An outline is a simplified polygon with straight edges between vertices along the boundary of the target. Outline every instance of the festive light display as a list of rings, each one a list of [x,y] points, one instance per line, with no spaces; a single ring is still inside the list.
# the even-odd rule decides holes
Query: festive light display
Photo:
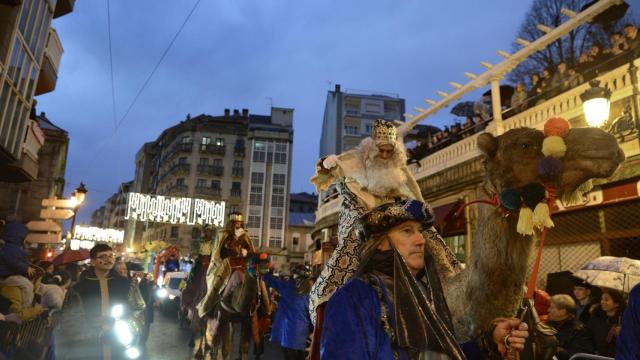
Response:
[[[199,225],[209,224],[221,227],[223,226],[225,210],[225,201],[214,201],[195,198],[173,197],[135,193],[128,193],[127,202],[127,210],[125,215],[125,219],[129,219],[176,224]]]
[[[76,224],[73,234],[74,238],[70,240],[70,247],[72,250],[85,249],[90,249],[97,243],[104,243],[121,244],[124,240],[124,230],[110,229],[77,225]]]

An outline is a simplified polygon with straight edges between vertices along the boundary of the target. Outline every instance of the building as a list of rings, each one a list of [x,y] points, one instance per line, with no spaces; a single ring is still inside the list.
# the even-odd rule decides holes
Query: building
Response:
[[[287,271],[290,265],[284,265],[296,263],[299,264],[311,263],[306,255],[309,247],[313,242],[311,236],[313,230],[315,219],[315,211],[317,207],[317,195],[302,192],[290,194],[289,211],[288,221],[285,236],[285,249],[286,251],[284,259],[278,257],[279,260],[285,260],[273,264],[276,270]]]
[[[51,27],[52,19],[68,14],[73,10],[74,0],[49,1],[43,0],[26,0],[22,1],[0,1],[0,181],[9,182],[33,182],[38,176],[38,153],[43,144],[37,119],[30,116],[34,103],[34,96],[54,91],[57,80],[57,74],[63,49],[55,29]]]
[[[256,247],[266,249],[275,254],[282,252],[288,215],[286,210],[290,185],[291,161],[291,152],[293,137],[293,109],[271,108],[271,115],[250,115],[248,109],[230,111],[226,108],[222,116],[200,115],[193,118],[189,116],[178,124],[165,130],[155,141],[145,144],[136,157],[136,173],[133,184],[134,191],[168,196],[200,198],[225,201],[227,213],[241,211],[245,214],[246,226],[251,233]],[[129,223],[125,237],[135,250],[146,241],[163,240],[180,247],[185,253],[195,248],[200,237],[200,228],[192,226],[173,224],[149,224]]]
[[[325,106],[320,144],[320,157],[340,153],[353,148],[359,144],[361,140],[371,134],[373,123],[376,119],[393,120],[404,120],[403,115],[405,111],[405,100],[396,95],[362,91],[353,91],[343,92],[340,85],[336,84],[334,90],[328,92]]]
[[[116,193],[115,193],[106,200],[104,205],[94,211],[91,216],[91,225],[97,227],[124,230],[127,224],[125,218],[127,202],[127,195],[131,190],[134,181],[128,181],[130,182],[121,183]]]
[[[37,126],[29,127],[29,131],[37,131],[37,136],[42,142],[42,146],[38,152],[38,175],[35,180],[28,182],[11,183],[11,182],[0,183],[0,214],[11,215],[25,222],[39,219],[42,200],[46,198],[63,197],[65,182],[65,175],[69,141],[68,133],[63,129],[57,126],[46,117],[45,112],[38,115],[31,115],[32,120]]]

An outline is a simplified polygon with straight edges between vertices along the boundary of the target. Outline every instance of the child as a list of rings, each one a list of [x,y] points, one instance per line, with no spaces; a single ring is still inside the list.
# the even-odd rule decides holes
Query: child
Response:
[[[22,307],[29,307],[33,301],[34,295],[34,290],[32,282],[25,277],[34,273],[34,269],[28,265],[27,258],[27,253],[23,245],[24,239],[26,238],[28,231],[25,225],[14,220],[13,222],[7,223],[3,230],[1,237],[5,243],[0,254],[0,286],[14,286],[20,288],[22,295]]]

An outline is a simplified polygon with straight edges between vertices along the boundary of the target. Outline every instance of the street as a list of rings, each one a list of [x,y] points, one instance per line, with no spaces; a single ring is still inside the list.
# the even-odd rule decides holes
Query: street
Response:
[[[146,346],[147,352],[143,359],[152,360],[183,360],[194,359],[194,354],[197,349],[190,348],[188,345],[190,335],[188,330],[180,329],[176,318],[163,315],[157,308],[155,318],[151,328],[150,335]],[[265,345],[265,353],[260,359],[271,360],[282,359],[282,354],[279,348],[268,340]],[[254,359],[251,351],[249,358]],[[210,359],[209,354],[205,359]],[[222,358],[220,353],[218,359]],[[238,358],[237,355],[234,359]]]

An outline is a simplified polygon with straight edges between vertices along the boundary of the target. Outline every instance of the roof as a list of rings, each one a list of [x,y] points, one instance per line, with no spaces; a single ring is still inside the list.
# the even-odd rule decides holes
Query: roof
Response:
[[[40,115],[36,115],[35,118],[38,122],[39,125],[41,129],[45,130],[50,130],[63,132],[67,135],[67,131],[59,127],[54,124],[46,117],[45,112],[41,112]]]
[[[313,226],[315,221],[315,214],[313,213],[289,212],[289,226]]]
[[[317,195],[312,193],[302,192],[298,193],[291,193],[290,197],[290,201],[306,202],[313,203],[317,203]]]

